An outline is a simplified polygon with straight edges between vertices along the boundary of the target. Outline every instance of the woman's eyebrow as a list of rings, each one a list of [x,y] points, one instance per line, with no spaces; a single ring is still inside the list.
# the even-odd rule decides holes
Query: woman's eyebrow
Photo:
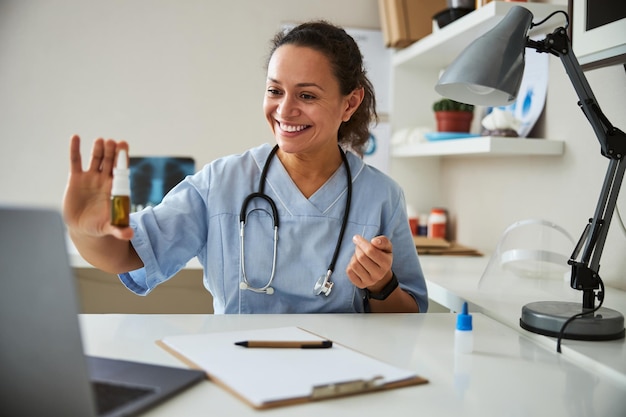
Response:
[[[315,87],[323,91],[325,89],[318,84],[313,82],[303,82],[301,83],[297,83],[296,86],[299,87]],[[282,83],[278,80],[268,77],[268,81],[281,85]]]

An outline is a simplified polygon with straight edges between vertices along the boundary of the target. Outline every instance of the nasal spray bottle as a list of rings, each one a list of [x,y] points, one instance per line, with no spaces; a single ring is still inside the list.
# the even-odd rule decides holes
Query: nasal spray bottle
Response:
[[[455,354],[471,353],[473,350],[473,334],[472,317],[468,312],[468,303],[464,301],[462,312],[457,315],[457,321],[455,333]]]
[[[470,385],[470,378],[472,366],[473,337],[472,324],[472,317],[468,312],[468,305],[465,301],[461,313],[457,315],[457,321],[455,333],[454,377],[454,382],[455,390],[459,398],[463,398]]]
[[[118,152],[117,163],[113,171],[113,181],[111,193],[111,224],[118,227],[129,227],[130,203],[130,173],[128,167],[127,151],[123,149]]]

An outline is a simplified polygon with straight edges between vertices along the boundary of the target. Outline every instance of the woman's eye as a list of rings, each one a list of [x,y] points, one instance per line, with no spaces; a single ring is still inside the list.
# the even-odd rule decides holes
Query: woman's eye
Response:
[[[307,100],[311,100],[315,99],[315,96],[310,94],[304,93],[303,93],[300,95],[302,99]]]
[[[267,94],[270,95],[280,95],[280,91],[278,89],[272,88],[268,88],[267,90]]]

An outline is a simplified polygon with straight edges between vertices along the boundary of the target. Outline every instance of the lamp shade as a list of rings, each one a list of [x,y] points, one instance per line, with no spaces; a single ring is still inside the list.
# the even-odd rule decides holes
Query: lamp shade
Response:
[[[440,78],[434,89],[443,96],[460,102],[478,105],[491,106],[508,105],[514,101],[518,93],[524,71],[525,51],[527,36],[533,17],[532,13],[523,7],[515,6],[507,14],[500,23],[472,43],[449,65]]]

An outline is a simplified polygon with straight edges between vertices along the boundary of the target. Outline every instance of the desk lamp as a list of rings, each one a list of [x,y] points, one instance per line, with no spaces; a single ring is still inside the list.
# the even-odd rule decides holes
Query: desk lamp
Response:
[[[519,326],[529,331],[558,338],[557,349],[560,353],[561,338],[581,340],[612,340],[624,338],[624,316],[619,312],[602,307],[605,292],[604,285],[599,275],[599,263],[625,171],[626,134],[611,124],[602,112],[573,51],[566,29],[569,23],[568,15],[561,11],[555,12],[537,24],[532,23],[533,14],[525,8],[514,5],[499,24],[469,45],[443,73],[435,88],[439,94],[457,101],[478,105],[493,106],[508,105],[515,100],[521,83],[524,67],[525,48],[535,49],[539,53],[549,53],[560,58],[579,98],[578,104],[592,127],[600,143],[602,155],[609,159],[609,165],[594,215],[585,228],[568,262],[571,267],[570,287],[582,291],[582,303],[554,301],[533,302],[523,306]],[[566,20],[566,28],[560,27],[540,41],[530,40],[527,33],[532,27],[541,25],[557,13],[564,13]],[[596,297],[600,303],[595,306]]]

